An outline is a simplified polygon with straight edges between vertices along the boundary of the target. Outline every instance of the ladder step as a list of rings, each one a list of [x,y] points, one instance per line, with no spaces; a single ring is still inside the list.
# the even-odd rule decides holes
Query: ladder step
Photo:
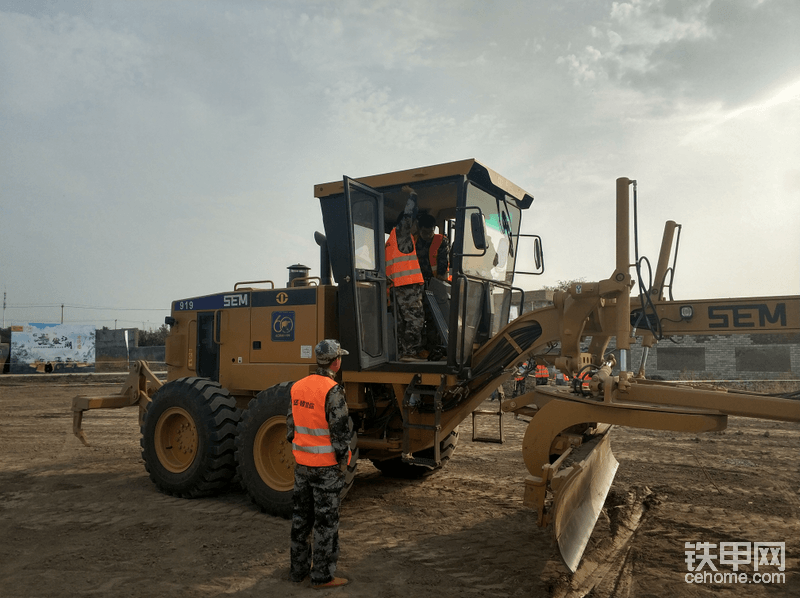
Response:
[[[498,411],[480,410],[480,409],[472,412],[472,419],[473,431],[472,440],[475,442],[485,442],[502,444],[504,443],[503,420],[503,412],[499,410]],[[499,438],[494,438],[477,435],[476,424],[476,415],[490,415],[498,417],[499,431]]]
[[[441,376],[440,385],[435,389],[418,387],[421,378],[420,374],[416,374],[406,388],[402,403],[403,429],[402,456],[403,462],[418,465],[435,469],[441,465],[440,450],[441,415],[443,410],[442,394],[445,388],[445,375]],[[416,458],[411,454],[410,447],[411,443],[410,436],[410,429],[433,430],[433,443],[434,459]],[[434,424],[410,424],[411,409],[416,408],[422,395],[433,396]]]

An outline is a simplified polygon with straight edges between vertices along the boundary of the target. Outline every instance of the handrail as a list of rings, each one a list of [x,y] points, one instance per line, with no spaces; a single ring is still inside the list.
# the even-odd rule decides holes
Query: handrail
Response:
[[[239,285],[252,284],[262,284],[269,283],[274,290],[275,286],[274,281],[268,280],[260,280],[258,281],[247,281],[237,282],[234,286],[234,291],[238,290]]]
[[[212,340],[217,346],[222,344],[219,339],[218,332],[219,325],[222,323],[218,319],[218,315],[220,315],[222,311],[221,309],[214,310],[214,313],[212,332]]]
[[[292,280],[288,286],[289,288],[302,287],[319,286],[321,281],[320,277],[312,276],[308,277],[300,277],[292,279]],[[317,284],[313,285],[307,284],[298,284],[298,282],[311,282],[315,280]]]

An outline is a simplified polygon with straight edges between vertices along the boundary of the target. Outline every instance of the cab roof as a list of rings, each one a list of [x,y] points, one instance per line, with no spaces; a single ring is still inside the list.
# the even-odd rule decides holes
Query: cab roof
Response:
[[[361,183],[379,190],[386,188],[461,175],[485,187],[494,188],[516,199],[520,208],[527,209],[533,201],[533,196],[504,177],[474,159],[464,160],[370,176],[354,179]],[[314,196],[321,199],[329,196],[338,195],[344,193],[343,180],[314,185]]]

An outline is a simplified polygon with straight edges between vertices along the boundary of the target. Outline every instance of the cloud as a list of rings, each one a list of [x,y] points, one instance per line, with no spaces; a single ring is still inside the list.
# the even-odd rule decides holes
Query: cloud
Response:
[[[538,197],[524,226],[547,237],[549,274],[557,279],[607,277],[606,241],[614,219],[609,202],[615,176],[639,177],[657,219],[701,212],[703,222],[724,216],[725,225],[745,222],[765,171],[771,184],[766,202],[778,209],[797,196],[795,95],[798,13],[793,0],[665,1],[464,2],[321,0],[282,2],[16,2],[0,1],[0,128],[0,209],[5,227],[0,238],[3,283],[12,290],[85,304],[87,292],[148,306],[229,287],[237,280],[269,278],[283,285],[286,266],[297,261],[316,267],[318,252],[311,235],[322,226],[312,184],[466,158],[477,158]],[[76,261],[66,240],[79,228],[91,258]],[[721,259],[734,252],[720,234]],[[791,225],[792,210],[777,212]],[[710,285],[699,276],[691,285]]]
[[[793,0],[768,0],[761,2],[753,0],[634,0],[630,2],[613,2],[605,18],[588,26],[572,41],[581,49],[559,56],[558,63],[569,70],[576,86],[604,83],[636,89],[643,93],[658,93],[667,100],[720,101],[731,106],[749,101],[766,86],[772,86],[791,75],[784,57],[800,54],[800,39],[796,34],[800,21],[800,10]],[[794,75],[800,74],[800,67],[795,66]]]
[[[68,106],[80,111],[88,103],[97,105],[108,101],[112,96],[147,84],[145,65],[150,57],[147,45],[134,35],[92,23],[83,17],[62,15],[37,19],[26,15],[0,12],[0,53],[13,58],[1,61],[4,84],[0,93],[0,103],[7,113],[42,115],[48,111]]]
[[[595,43],[586,46],[578,53],[558,57],[558,63],[568,65],[576,86],[601,80],[623,81],[632,76],[644,74],[658,69],[659,65],[655,57],[660,47],[715,37],[705,21],[709,7],[713,0],[689,3],[674,11],[676,3],[667,3],[662,0],[634,0],[630,2],[613,2],[606,21],[587,28]]]
[[[730,121],[745,118],[757,118],[773,109],[778,108],[785,104],[793,105],[786,117],[780,118],[784,123],[794,121],[793,117],[800,105],[800,79],[794,82],[771,91],[764,97],[757,99],[751,103],[734,109],[728,109],[719,105],[711,107],[703,115],[704,125],[693,129],[684,139],[682,143],[691,143],[702,137],[713,135],[715,130],[723,126]],[[791,131],[796,131],[791,127],[787,128]],[[780,127],[785,131],[786,127]]]

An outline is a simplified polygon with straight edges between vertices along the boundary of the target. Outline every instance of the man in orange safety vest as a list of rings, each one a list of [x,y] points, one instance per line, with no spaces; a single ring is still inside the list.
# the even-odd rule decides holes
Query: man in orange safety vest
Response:
[[[536,385],[547,385],[549,380],[549,372],[547,366],[540,364],[536,366],[535,375]]]
[[[344,389],[333,379],[341,366],[341,356],[348,354],[336,340],[326,339],[318,343],[315,348],[317,367],[316,372],[296,382],[291,389],[291,406],[287,418],[287,440],[291,442],[295,462],[290,557],[290,580],[299,584],[309,576],[313,588],[324,588],[341,586],[348,583],[347,579],[334,576],[339,554],[338,537],[340,494],[344,485],[345,474],[351,455],[352,423],[349,417]],[[313,530],[313,550],[310,542]]]
[[[392,287],[397,310],[398,354],[400,361],[426,361],[425,357],[422,353],[423,349],[424,312],[423,305],[423,288],[424,280],[417,257],[414,235],[418,232],[417,225],[417,195],[410,186],[405,186],[401,189],[409,194],[405,208],[391,232],[385,248],[386,276]]]

